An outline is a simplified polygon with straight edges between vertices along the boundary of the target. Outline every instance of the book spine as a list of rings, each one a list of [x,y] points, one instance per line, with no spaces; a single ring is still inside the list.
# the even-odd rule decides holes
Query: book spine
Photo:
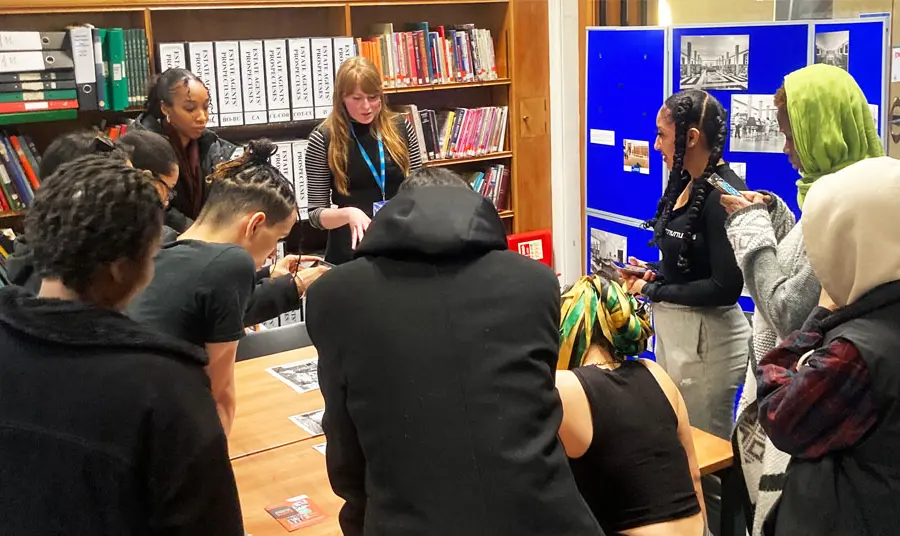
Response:
[[[312,38],[311,42],[313,65],[313,98],[315,109],[315,119],[324,119],[331,113],[334,76],[333,57],[333,44],[331,38]]]
[[[188,67],[204,84],[208,91],[210,100],[207,126],[212,128],[220,126],[219,103],[219,97],[214,46],[212,42],[191,42],[187,44],[188,52]]]
[[[299,140],[292,143],[293,166],[294,185],[297,203],[301,220],[308,220],[308,205],[307,178],[305,166],[305,157],[307,150],[308,140]]]
[[[293,121],[313,120],[315,116],[313,95],[314,91],[312,68],[311,43],[309,38],[288,39],[289,67],[291,112]]]
[[[241,81],[241,76],[239,72],[240,64],[240,57],[238,41],[220,41],[215,43],[217,84],[218,88],[219,100],[220,126],[243,125],[243,101]]]
[[[244,119],[245,125],[262,124],[267,123],[267,103],[266,94],[264,57],[262,41],[239,41],[240,55],[241,53],[240,68],[242,84]]]
[[[290,99],[290,87],[288,73],[288,61],[287,40],[277,39],[279,40],[267,40],[263,42],[265,58],[266,86],[268,117],[268,123],[286,122],[291,120]]]
[[[187,69],[187,60],[185,47],[184,43],[176,42],[170,43],[158,43],[158,60],[159,72],[162,73],[169,69],[176,68]]]

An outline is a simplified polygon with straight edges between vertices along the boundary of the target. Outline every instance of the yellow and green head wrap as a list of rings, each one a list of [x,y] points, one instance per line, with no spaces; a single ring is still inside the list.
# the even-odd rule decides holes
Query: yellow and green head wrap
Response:
[[[650,323],[649,313],[615,281],[611,281],[598,275],[589,275],[581,278],[562,295],[560,334],[561,347],[558,364],[558,369],[571,369],[581,365],[598,326],[603,336],[613,349],[616,357],[623,358],[638,355],[646,350],[647,342],[653,333]]]

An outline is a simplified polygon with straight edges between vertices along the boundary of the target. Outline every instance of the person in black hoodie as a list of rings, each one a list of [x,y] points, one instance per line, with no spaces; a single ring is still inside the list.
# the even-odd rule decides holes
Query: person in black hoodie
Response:
[[[118,535],[243,535],[241,512],[225,440],[204,370],[205,354],[188,344],[145,329],[121,313],[128,301],[153,278],[153,256],[159,246],[163,216],[159,196],[146,173],[129,167],[122,161],[91,155],[62,166],[38,191],[26,217],[26,231],[42,283],[38,297],[14,285],[0,290],[0,528],[0,533],[20,536],[62,534],[71,536]]]
[[[542,535],[567,536],[600,534],[600,528],[579,492],[557,435],[563,412],[554,384],[559,345],[560,294],[558,281],[551,269],[508,249],[503,226],[494,206],[453,172],[435,167],[414,170],[398,192],[375,216],[352,261],[331,269],[308,289],[308,331],[319,353],[319,381],[325,401],[324,426],[328,447],[326,456],[329,479],[336,494],[346,501],[339,515],[343,534],[515,536]]]
[[[80,130],[57,137],[46,149],[40,163],[38,173],[42,180],[52,175],[61,165],[88,154],[102,154],[128,161],[131,157],[129,149],[90,130]],[[41,279],[34,270],[33,254],[24,234],[19,234],[14,243],[14,250],[7,260],[7,268],[11,283],[20,286],[36,295],[40,289]]]
[[[185,69],[174,68],[167,70],[160,75],[149,91],[145,111],[135,120],[134,127],[158,133],[167,138],[178,157],[179,163],[179,178],[175,191],[177,193],[166,212],[166,224],[180,233],[185,231],[199,215],[208,195],[208,186],[205,178],[213,172],[217,164],[231,159],[238,146],[221,138],[207,127],[210,103],[209,91],[200,79],[193,73]]]

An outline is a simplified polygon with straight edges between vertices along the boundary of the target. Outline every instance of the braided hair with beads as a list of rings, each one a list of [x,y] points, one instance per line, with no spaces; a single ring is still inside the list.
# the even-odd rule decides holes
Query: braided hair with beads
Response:
[[[664,234],[679,196],[689,183],[691,187],[690,203],[687,209],[687,220],[677,264],[680,270],[685,273],[690,271],[688,258],[694,237],[694,226],[703,209],[707,197],[712,188],[706,179],[714,173],[723,153],[727,137],[727,113],[719,101],[707,92],[699,90],[684,90],[669,97],[663,105],[670,111],[675,130],[675,151],[673,157],[672,167],[664,194],[659,201],[656,214],[653,218],[644,223],[644,227],[653,230],[653,237],[649,245],[657,245]],[[701,141],[707,144],[710,154],[707,164],[702,175],[693,179],[684,168],[685,155],[687,151],[688,131],[692,128],[697,128],[702,134]]]

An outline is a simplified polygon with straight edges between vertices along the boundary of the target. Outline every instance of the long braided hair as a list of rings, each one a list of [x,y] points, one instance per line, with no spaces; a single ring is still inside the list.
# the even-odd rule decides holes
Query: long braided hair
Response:
[[[701,141],[707,144],[710,154],[707,164],[702,176],[695,178],[692,183],[691,201],[687,213],[688,217],[677,264],[684,274],[690,271],[688,256],[694,240],[694,225],[703,209],[706,198],[713,187],[705,180],[713,173],[723,153],[727,137],[727,112],[717,99],[705,91],[692,89],[682,91],[673,95],[666,100],[664,105],[670,111],[675,128],[675,149],[672,166],[665,192],[659,201],[656,214],[653,218],[644,223],[644,228],[654,230],[650,246],[658,245],[670,220],[674,206],[680,194],[691,181],[691,177],[684,168],[684,161],[687,148],[688,131],[692,128],[698,128],[702,134]]]

